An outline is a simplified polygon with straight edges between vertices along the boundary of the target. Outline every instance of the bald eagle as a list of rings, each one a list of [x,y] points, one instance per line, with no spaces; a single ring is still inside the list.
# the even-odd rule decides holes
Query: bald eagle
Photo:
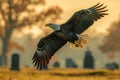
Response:
[[[51,58],[55,53],[57,51],[62,47],[68,42],[75,44],[77,40],[78,42],[82,39],[81,38],[79,35],[85,31],[87,29],[96,21],[102,17],[106,16],[104,15],[109,15],[105,12],[109,10],[105,8],[108,6],[104,6],[104,4],[99,3],[87,9],[85,9],[75,12],[71,18],[66,22],[62,24],[58,25],[59,24],[50,23],[45,25],[48,26],[54,30],[52,33],[40,39],[40,41],[38,43],[37,48],[34,55],[32,59],[35,67],[37,67],[37,69],[41,69],[46,67],[48,65],[49,61]]]

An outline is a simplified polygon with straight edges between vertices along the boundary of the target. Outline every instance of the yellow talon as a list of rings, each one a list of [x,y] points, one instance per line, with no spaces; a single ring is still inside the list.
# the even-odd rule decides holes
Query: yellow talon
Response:
[[[80,34],[80,39],[79,40],[75,40],[73,45],[73,43],[70,43],[70,47],[73,48],[77,47],[78,48],[82,48],[87,44],[88,40],[86,39],[88,39],[88,35],[84,34],[82,34],[81,36]]]

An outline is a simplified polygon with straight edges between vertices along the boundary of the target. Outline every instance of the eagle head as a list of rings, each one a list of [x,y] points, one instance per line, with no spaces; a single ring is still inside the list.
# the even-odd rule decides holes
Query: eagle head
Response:
[[[47,23],[49,24],[44,25],[51,28],[54,30],[60,30],[60,25],[55,24],[51,23]]]

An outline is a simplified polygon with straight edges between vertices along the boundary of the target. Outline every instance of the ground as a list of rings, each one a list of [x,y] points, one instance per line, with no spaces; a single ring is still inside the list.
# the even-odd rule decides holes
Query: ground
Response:
[[[0,70],[0,80],[120,80],[120,70],[108,71],[110,70],[102,69],[89,70],[87,69],[71,69],[73,68],[65,69],[61,69],[55,68],[48,70],[44,70],[40,71],[32,68],[21,68],[21,70],[19,71],[10,71],[9,68],[5,68],[1,67]]]

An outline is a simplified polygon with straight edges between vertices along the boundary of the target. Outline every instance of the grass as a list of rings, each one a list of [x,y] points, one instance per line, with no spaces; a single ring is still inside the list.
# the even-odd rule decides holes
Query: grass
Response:
[[[11,71],[7,68],[0,68],[0,80],[120,80],[120,70],[108,71],[110,70],[102,69],[91,70],[87,69],[89,70],[85,69],[71,69],[73,68],[67,69],[59,69],[55,68],[48,70],[44,70],[40,71],[32,68],[23,68],[19,71]]]

